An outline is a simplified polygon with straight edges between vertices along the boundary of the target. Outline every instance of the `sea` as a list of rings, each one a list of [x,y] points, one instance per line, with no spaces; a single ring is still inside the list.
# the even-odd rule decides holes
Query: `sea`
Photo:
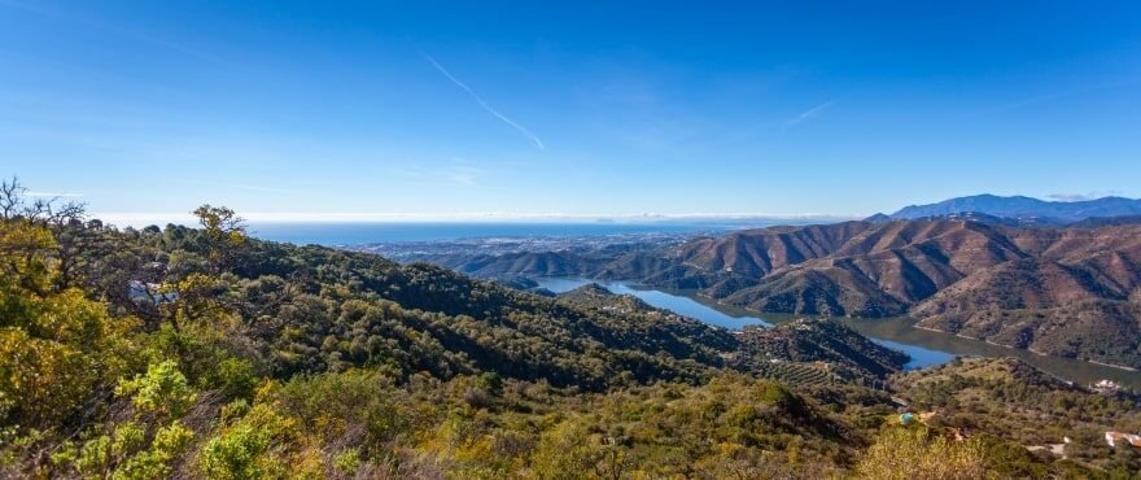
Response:
[[[723,231],[731,228],[726,225],[691,223],[620,223],[598,222],[570,223],[530,223],[514,222],[492,223],[488,222],[446,223],[409,222],[401,223],[252,223],[247,227],[252,236],[266,240],[299,244],[313,244],[329,246],[344,246],[399,242],[444,241],[475,238],[520,237],[560,237],[603,236],[666,233],[693,233]]]

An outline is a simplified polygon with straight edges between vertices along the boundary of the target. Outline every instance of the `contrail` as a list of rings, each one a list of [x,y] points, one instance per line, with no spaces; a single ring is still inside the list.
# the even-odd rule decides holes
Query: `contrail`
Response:
[[[502,114],[489,104],[467,85],[454,76],[430,55],[425,52],[421,51],[421,53],[433,66],[447,78],[466,92],[486,111],[529,138],[538,149],[544,150],[545,146],[541,140],[529,130],[525,127]]]
[[[793,126],[805,121],[813,118],[819,115],[820,112],[832,106],[836,102],[832,101],[828,101],[811,108],[801,113],[785,122],[785,126]]]

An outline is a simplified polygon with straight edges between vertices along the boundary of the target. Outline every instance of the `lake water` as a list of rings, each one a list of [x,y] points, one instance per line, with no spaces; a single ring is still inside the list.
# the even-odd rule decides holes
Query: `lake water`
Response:
[[[533,223],[511,222],[505,223],[477,222],[455,223],[399,222],[316,223],[251,223],[248,228],[252,236],[267,240],[300,244],[314,244],[332,246],[359,245],[376,243],[428,241],[445,241],[472,238],[507,237],[557,237],[602,236],[659,233],[680,233],[725,230],[722,226],[703,224],[659,223],[655,222],[637,223],[610,223],[606,222],[580,223]]]
[[[615,294],[632,295],[655,307],[672,311],[679,314],[700,320],[705,323],[729,329],[738,329],[748,325],[757,325],[772,326],[772,324],[755,316],[743,315],[733,315],[716,309],[685,296],[673,294],[658,290],[635,288],[624,282],[615,282],[596,281]],[[563,293],[593,282],[589,280],[573,278],[554,278],[545,277],[533,279],[542,287],[555,293]]]
[[[1083,384],[1087,384],[1102,379],[1109,379],[1134,388],[1141,388],[1141,373],[1102,366],[1074,359],[1037,355],[1025,350],[1002,347],[971,339],[913,328],[911,319],[901,317],[884,319],[840,319],[843,323],[880,344],[906,353],[912,358],[904,367],[910,369],[924,368],[945,363],[958,356],[1016,357],[1058,377]],[[667,291],[645,288],[622,281],[595,281],[615,293],[633,295],[653,306],[672,311],[717,326],[733,329],[755,324],[767,326],[792,320],[790,315],[765,315],[766,319],[759,318],[756,313],[715,303],[707,299],[694,296],[692,292]],[[556,293],[563,293],[593,281],[579,278],[534,278],[539,286]]]
[[[700,302],[691,297],[653,289],[637,288],[625,282],[617,281],[598,281],[599,284],[616,294],[627,294],[632,295],[655,307],[672,311],[701,321],[705,323],[729,329],[738,329],[748,325],[760,325],[770,328],[773,324],[758,317],[738,311],[734,312]],[[887,347],[906,352],[911,358],[904,368],[921,368],[947,362],[955,358],[954,354],[878,338],[870,339]],[[535,278],[539,286],[555,293],[561,293],[569,291],[592,282],[588,280],[576,278]]]

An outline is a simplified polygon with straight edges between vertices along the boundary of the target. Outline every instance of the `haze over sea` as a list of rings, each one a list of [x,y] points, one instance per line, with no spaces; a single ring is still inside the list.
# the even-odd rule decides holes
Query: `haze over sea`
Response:
[[[689,233],[721,231],[740,227],[721,224],[691,223],[615,223],[603,222],[581,223],[531,223],[509,222],[494,223],[474,222],[448,222],[430,223],[410,222],[358,223],[252,223],[248,229],[253,236],[268,240],[301,244],[317,244],[330,246],[396,242],[445,241],[470,238],[505,237],[556,237],[597,236],[666,233]]]

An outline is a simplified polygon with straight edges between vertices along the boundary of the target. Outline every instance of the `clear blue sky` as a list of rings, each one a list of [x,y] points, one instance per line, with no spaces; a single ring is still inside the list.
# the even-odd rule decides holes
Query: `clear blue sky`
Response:
[[[452,214],[478,212],[596,214],[683,213],[866,214],[968,193],[1141,196],[1141,2],[783,2],[745,8],[735,3],[626,3],[622,6],[585,5],[598,2],[354,2],[163,2],[0,0],[0,174],[16,174],[36,192],[76,194],[96,212],[183,213],[203,202],[229,205],[243,212]]]

